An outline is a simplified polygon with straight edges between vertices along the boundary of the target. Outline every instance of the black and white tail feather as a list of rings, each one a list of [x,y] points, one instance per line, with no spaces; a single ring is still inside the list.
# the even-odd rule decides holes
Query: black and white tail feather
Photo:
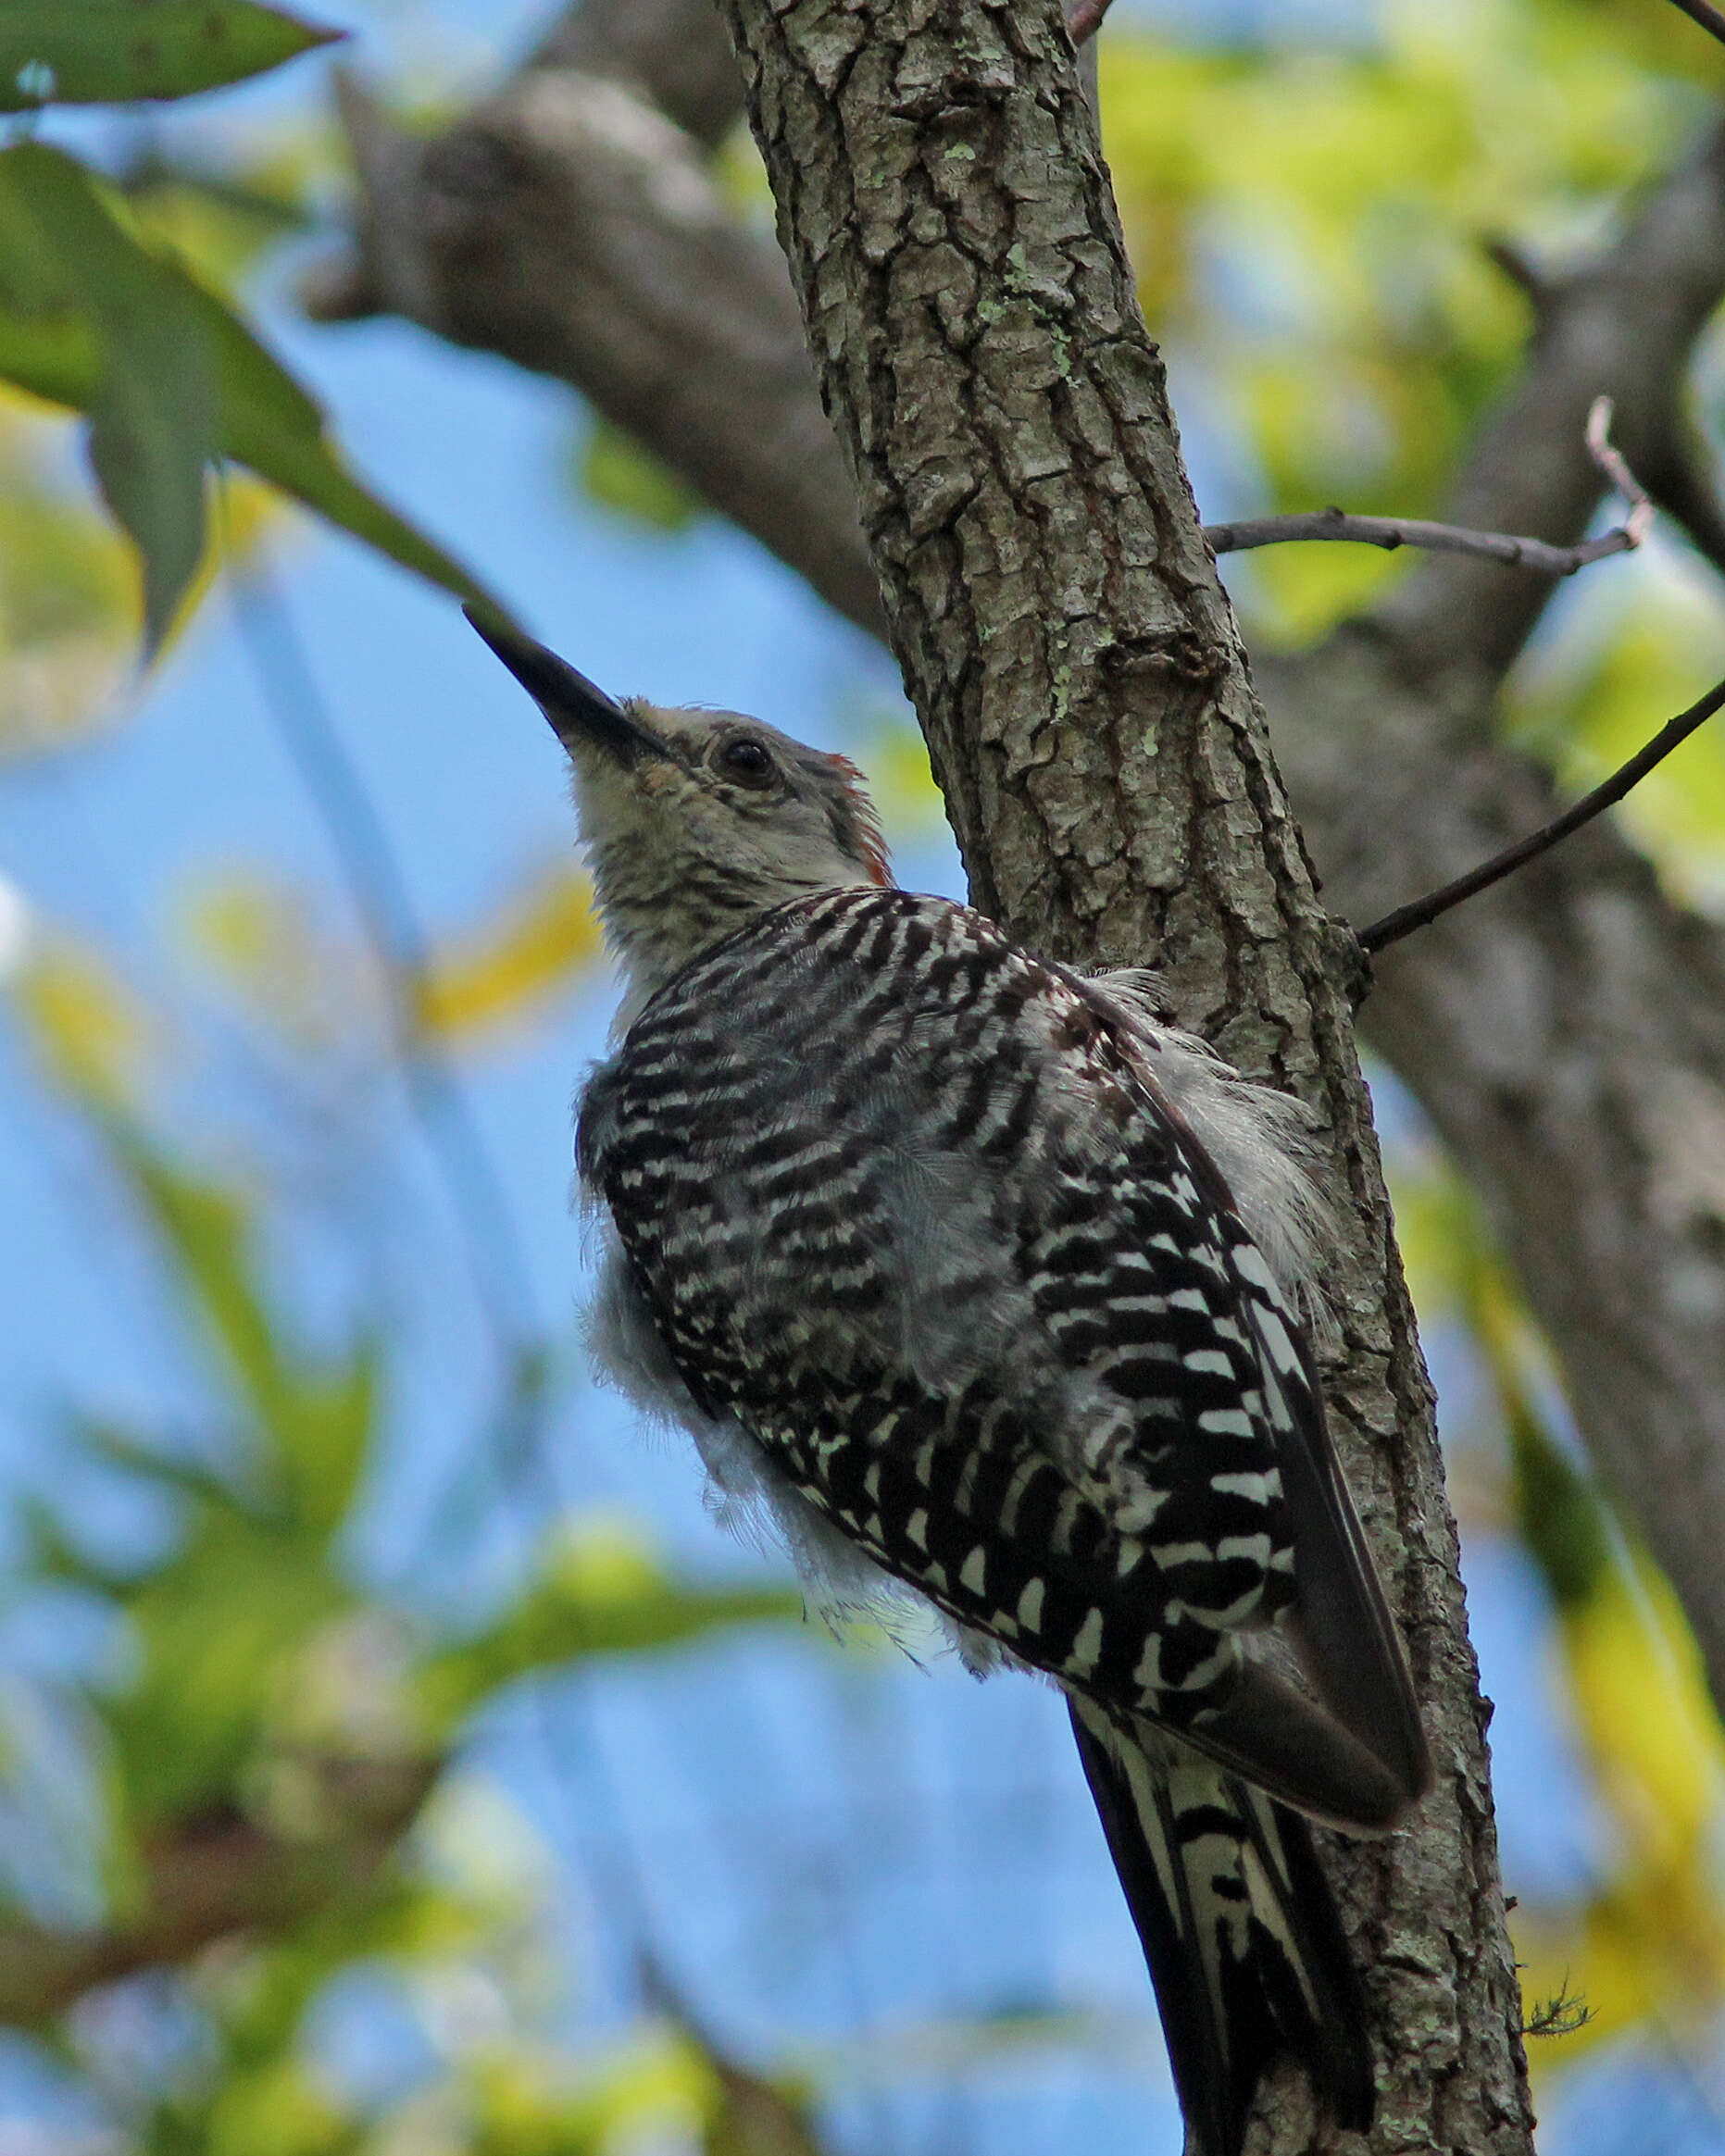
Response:
[[[1284,2053],[1300,2059],[1335,2125],[1363,2131],[1372,2120],[1373,2085],[1359,1981],[1305,1819],[1175,1740],[1121,1728],[1095,1704],[1072,1697],[1069,1704],[1080,1757],[1153,1981],[1188,2137],[1188,2156],[1239,2156],[1253,2097],[1265,2071]]]

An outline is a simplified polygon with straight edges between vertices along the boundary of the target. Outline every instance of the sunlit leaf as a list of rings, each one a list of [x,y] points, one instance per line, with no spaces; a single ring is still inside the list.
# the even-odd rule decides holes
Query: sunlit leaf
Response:
[[[93,505],[69,496],[45,475],[36,453],[41,438],[56,430],[21,415],[9,393],[0,408],[0,760],[38,755],[71,745],[115,718],[135,623],[135,572],[124,540]]]
[[[349,1059],[373,1057],[380,1052],[384,1014],[376,968],[368,953],[323,922],[315,894],[244,869],[228,869],[197,884],[182,900],[177,923],[193,957],[224,997],[238,1004],[251,1020],[299,1059],[334,1054]]]
[[[907,718],[876,725],[866,733],[856,753],[866,774],[871,795],[889,830],[936,821],[944,815],[942,799],[931,774],[926,742],[915,723]]]
[[[1520,689],[1509,706],[1510,736],[1548,758],[1570,792],[1578,794],[1601,782],[1725,670],[1725,634],[1711,593],[1637,563],[1641,574],[1603,594],[1575,634]],[[1616,813],[1678,897],[1702,904],[1725,903],[1725,735],[1714,720],[1640,783]]]
[[[1438,516],[1458,450],[1515,364],[1529,326],[1526,297],[1487,257],[1483,243],[1503,235],[1562,260],[1605,192],[1626,189],[1668,162],[1697,122],[1692,78],[1707,41],[1680,22],[1660,25],[1656,65],[1651,44],[1629,21],[1635,9],[1551,5],[1478,8],[1385,6],[1369,10],[1369,33],[1316,52],[1302,39],[1217,40],[1199,51],[1122,22],[1102,44],[1100,62],[1108,154],[1150,326],[1169,349],[1177,401],[1211,443],[1206,518],[1326,505],[1386,514]],[[1230,574],[1256,635],[1306,640],[1414,567],[1414,559],[1336,545],[1272,549]]]
[[[666,532],[681,531],[705,514],[705,503],[683,480],[623,432],[601,418],[594,418],[583,433],[575,462],[575,475],[581,492],[591,501],[649,529]]]
[[[594,1655],[654,1649],[682,1643],[720,1626],[801,1618],[801,1596],[771,1588],[694,1589],[681,1586],[640,1542],[622,1533],[588,1526],[556,1551],[542,1576],[515,1607],[480,1635],[432,1658],[420,1674],[419,1689],[430,1726],[444,1729],[498,1687],[528,1671]]]
[[[161,1033],[117,974],[89,951],[57,936],[40,935],[14,982],[14,993],[34,1046],[58,1084],[76,1097],[108,1111],[128,1102]]]
[[[344,35],[251,0],[0,0],[0,111],[21,111],[46,103],[112,103],[178,98],[245,79]]]
[[[446,1040],[459,1039],[523,1017],[594,962],[602,945],[588,879],[560,868],[536,878],[525,891],[515,895],[498,918],[482,924],[456,942],[439,944],[419,988],[419,1017],[429,1031]]]
[[[1513,1504],[1524,1544],[1544,1577],[1555,1602],[1568,1708],[1590,1771],[1616,1831],[1617,1845],[1609,1872],[1569,1914],[1533,1907],[1517,1921],[1526,1998],[1575,1998],[1594,2017],[1565,2038],[1566,2052],[1622,2033],[1638,2020],[1700,2020],[1725,1996],[1725,1887],[1712,1837],[1725,1794],[1725,1737],[1707,1689],[1699,1652],[1669,1584],[1619,1532],[1600,1492],[1545,1425],[1538,1347],[1494,1258],[1483,1252],[1472,1307],[1476,1337],[1486,1352],[1509,1427]]]

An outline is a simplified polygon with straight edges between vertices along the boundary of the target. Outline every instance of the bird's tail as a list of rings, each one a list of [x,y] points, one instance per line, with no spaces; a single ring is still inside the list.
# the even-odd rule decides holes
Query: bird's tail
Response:
[[[1069,1701],[1079,1751],[1154,1983],[1188,2136],[1187,2156],[1239,2156],[1256,2084],[1273,2060],[1287,2052],[1303,2063],[1335,2125],[1362,2131],[1370,2125],[1374,2087],[1356,1978],[1340,1920],[1302,1818],[1183,1745],[1156,1737],[1153,1753],[1088,1701]]]

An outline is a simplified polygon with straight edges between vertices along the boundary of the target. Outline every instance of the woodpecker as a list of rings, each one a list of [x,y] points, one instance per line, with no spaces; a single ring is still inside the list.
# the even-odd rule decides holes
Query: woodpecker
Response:
[[[1168,1023],[1151,976],[1081,975],[1025,952],[974,910],[896,888],[856,768],[743,716],[615,701],[544,647],[478,618],[480,633],[542,708],[567,751],[602,923],[626,981],[615,1051],[594,1073],[578,1104],[577,1165],[607,1245],[592,1327],[597,1359],[633,1399],[692,1433],[721,1514],[768,1518],[817,1595],[841,1611],[906,1592],[933,1607],[974,1670],[1009,1664],[1056,1683],[1154,1983],[1193,2156],[1239,2156],[1257,2081],[1281,2053],[1297,2057],[1335,2125],[1364,2130],[1374,2089],[1355,1966],[1306,1821],[1368,1835],[1391,1830],[1429,1786],[1429,1759],[1406,1660],[1330,1441],[1307,1327],[1321,1315],[1327,1215],[1306,1165],[1304,1111]]]

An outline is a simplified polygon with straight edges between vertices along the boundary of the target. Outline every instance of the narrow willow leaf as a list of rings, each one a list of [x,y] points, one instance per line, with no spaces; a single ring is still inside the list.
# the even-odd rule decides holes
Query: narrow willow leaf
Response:
[[[110,215],[82,168],[61,153],[25,143],[0,158],[3,180],[18,213],[13,231],[32,223],[44,252],[95,329],[100,350],[99,382],[90,407],[90,460],[108,506],[138,548],[143,566],[145,654],[152,655],[162,642],[203,555],[206,528],[205,473],[214,448],[214,395],[209,339],[198,324],[187,324],[162,268]]]
[[[182,97],[249,78],[346,34],[250,0],[0,0],[0,111],[22,111],[48,103],[118,103]]]
[[[189,388],[159,382],[156,376],[206,368],[214,414],[205,436],[206,453],[230,457],[384,555],[459,597],[502,611],[464,567],[353,477],[327,432],[321,408],[234,313],[176,261],[150,251],[113,209],[91,174],[64,152],[27,143],[0,153],[0,375],[38,397],[86,413],[102,431],[126,438],[131,455],[156,457],[153,470],[175,473],[182,509],[190,498],[189,463],[195,417]],[[135,397],[143,400],[155,429],[141,446]],[[171,582],[171,562],[156,570],[161,583]]]

